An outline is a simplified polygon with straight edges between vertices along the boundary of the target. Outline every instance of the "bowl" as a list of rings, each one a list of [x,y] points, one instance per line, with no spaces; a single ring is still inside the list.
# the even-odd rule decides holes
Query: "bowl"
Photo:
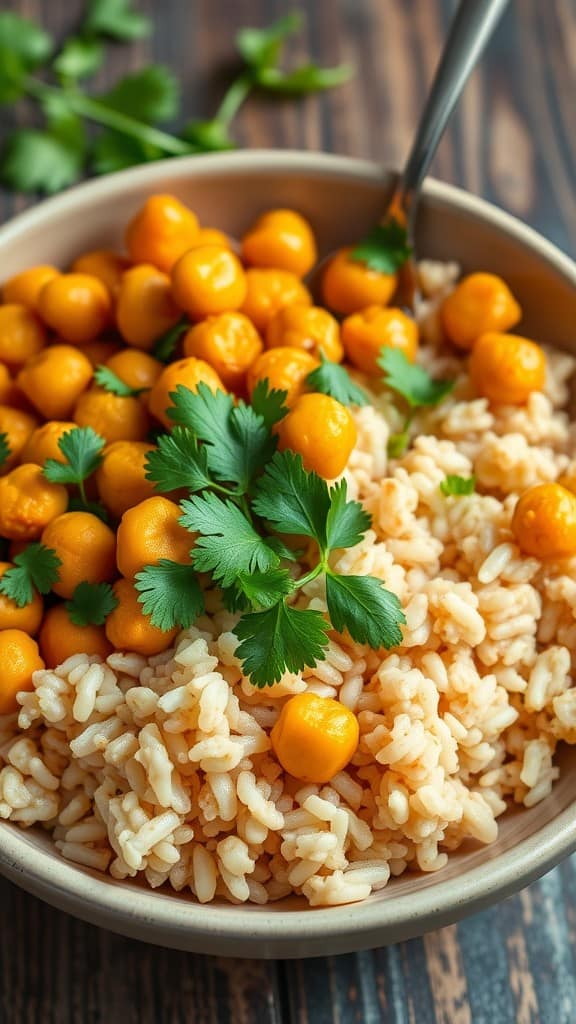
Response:
[[[6,823],[0,823],[0,872],[31,893],[84,920],[142,940],[188,951],[243,957],[297,957],[344,953],[407,939],[452,922],[508,896],[546,872],[576,848],[576,805],[571,774],[576,768],[576,747],[559,751],[561,775],[550,797],[534,808],[510,810],[501,821],[498,841],[486,848],[470,842],[452,855],[447,867],[437,874],[405,874],[361,904],[310,910],[295,898],[266,906],[200,905],[182,895],[112,880],[63,860],[42,829],[25,831]],[[0,230],[0,257],[5,277],[35,263],[67,264],[83,250],[121,244],[123,225],[150,192],[171,192],[190,203],[204,221],[238,236],[262,210],[274,206],[292,206],[311,219],[317,231],[322,254],[359,236],[379,218],[394,177],[375,164],[315,153],[251,151],[245,153],[174,159],[131,170],[82,185],[21,215]],[[436,259],[457,259],[465,270],[484,269],[503,275],[525,309],[521,332],[566,349],[573,348],[576,313],[576,265],[542,237],[502,211],[454,187],[430,180],[425,187],[418,223],[417,253]]]

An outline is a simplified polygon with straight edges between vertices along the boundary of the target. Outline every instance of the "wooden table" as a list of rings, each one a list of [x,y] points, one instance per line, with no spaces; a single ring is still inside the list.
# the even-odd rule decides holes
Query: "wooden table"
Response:
[[[187,955],[129,941],[84,924],[51,909],[5,882],[0,882],[0,1024],[230,1024],[329,1024],[572,1024],[576,1019],[576,860],[572,859],[514,898],[467,921],[404,944],[354,955],[299,962],[256,962]],[[440,0],[308,0],[292,5],[276,0],[144,0],[140,6],[155,16],[154,42],[116,48],[95,89],[151,57],[172,65],[182,79],[187,115],[208,116],[216,109],[237,26],[266,23],[296,5],[308,11],[307,28],[293,55],[311,54],[326,64],[350,58],[359,68],[355,80],[344,88],[299,104],[251,101],[239,119],[235,134],[240,145],[323,149],[400,164],[454,4]],[[434,174],[483,195],[529,222],[571,254],[576,254],[576,137],[573,114],[576,85],[576,0],[517,0],[506,16],[480,70],[475,74],[435,162]],[[71,26],[83,8],[81,0],[3,0],[2,9],[11,8],[39,19],[57,34]],[[20,210],[31,200],[0,195],[0,220]],[[10,114],[4,114],[0,136],[10,124]]]

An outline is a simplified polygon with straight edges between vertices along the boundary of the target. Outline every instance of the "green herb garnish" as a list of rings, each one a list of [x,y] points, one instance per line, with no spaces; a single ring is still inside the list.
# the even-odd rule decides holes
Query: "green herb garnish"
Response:
[[[107,617],[118,606],[118,601],[110,584],[105,582],[92,584],[84,581],[75,588],[72,598],[65,603],[71,623],[79,626],[96,625],[103,625]]]
[[[135,576],[135,586],[140,595],[138,599],[142,604],[144,613],[150,616],[152,624],[165,631],[171,630],[175,627],[187,628],[204,612],[204,601],[202,592],[194,570],[191,565],[184,565],[162,558],[157,564],[147,566]]]
[[[94,381],[105,390],[119,397],[132,397],[137,396],[148,390],[147,388],[133,388],[128,385],[116,374],[109,368],[103,365],[98,365],[94,371]]]
[[[4,466],[4,465],[11,455],[11,451],[9,443],[8,435],[4,432],[0,432],[0,467]]]
[[[388,454],[392,457],[399,457],[406,449],[409,443],[409,428],[416,413],[420,408],[437,406],[451,391],[456,383],[452,380],[434,380],[423,367],[409,361],[403,351],[384,346],[377,362],[384,372],[384,381],[386,385],[405,399],[410,409],[401,431],[391,435],[388,444]]]
[[[39,543],[31,543],[21,552],[14,557],[14,566],[6,571],[0,579],[0,593],[12,600],[19,607],[24,607],[32,602],[36,590],[42,594],[47,594],[58,579],[58,571],[61,561],[54,550]]]
[[[393,218],[385,224],[374,226],[368,234],[351,252],[350,259],[364,263],[369,269],[387,274],[393,274],[411,257],[412,249],[408,242],[406,228]]]
[[[43,473],[48,480],[54,483],[77,485],[84,505],[89,504],[84,486],[86,479],[96,471],[102,462],[102,450],[106,444],[105,440],[90,427],[78,427],[67,432],[59,439],[58,446],[66,461],[64,463],[54,459],[48,459],[44,466]]]
[[[467,478],[457,475],[448,474],[439,486],[443,495],[448,496],[468,496],[474,493],[477,478],[473,475]]]
[[[326,358],[323,353],[320,353],[321,365],[311,372],[306,379],[306,383],[313,391],[322,393],[331,396],[344,405],[352,405],[363,406],[368,404],[368,395],[353,381],[348,372],[343,366]]]

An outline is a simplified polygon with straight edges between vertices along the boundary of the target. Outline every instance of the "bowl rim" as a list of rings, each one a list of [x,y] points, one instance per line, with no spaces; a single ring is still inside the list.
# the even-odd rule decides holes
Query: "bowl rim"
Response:
[[[576,800],[552,820],[498,856],[465,870],[460,878],[438,879],[420,889],[390,900],[376,899],[357,904],[301,910],[291,909],[275,913],[272,905],[259,908],[217,904],[204,905],[152,890],[127,888],[60,858],[56,851],[33,846],[25,833],[6,822],[0,825],[0,872],[25,889],[79,917],[132,936],[180,948],[245,956],[323,955],[328,951],[343,952],[412,937],[432,928],[443,926],[514,892],[538,878],[576,848]],[[0,247],[35,227],[47,227],[64,213],[68,216],[130,186],[151,188],[167,177],[174,185],[199,175],[228,176],[243,172],[299,174],[373,184],[384,183],[391,172],[375,162],[321,153],[292,150],[249,150],[231,153],[172,158],[85,182],[18,215],[0,228]],[[447,205],[502,230],[522,246],[534,251],[576,288],[576,264],[547,239],[496,206],[454,186],[428,178],[423,190],[437,205]]]

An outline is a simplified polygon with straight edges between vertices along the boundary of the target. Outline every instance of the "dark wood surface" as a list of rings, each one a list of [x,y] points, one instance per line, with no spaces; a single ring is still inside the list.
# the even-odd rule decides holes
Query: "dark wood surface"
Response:
[[[407,943],[354,955],[306,961],[265,963],[194,956],[133,942],[84,924],[51,909],[7,883],[0,881],[0,1024],[285,1024],[572,1024],[576,1019],[576,862],[573,858],[513,899],[459,924]],[[171,64],[182,80],[187,116],[213,114],[232,58],[232,34],[240,25],[263,24],[297,5],[308,13],[307,29],[293,55],[309,53],[326,64],[350,58],[359,68],[355,80],[344,88],[301,104],[251,101],[234,129],[241,146],[274,146],[321,149],[373,158],[394,166],[402,162],[453,4],[444,0],[310,0],[294,4],[274,0],[145,0],[140,5],[155,17],[154,40],[116,49],[94,88],[151,58]],[[526,220],[572,255],[576,254],[576,137],[574,111],[576,87],[576,0],[516,0],[506,15],[480,70],[475,73],[435,162],[434,173],[486,197]],[[83,7],[81,0],[0,0],[0,5],[37,18],[58,35],[75,23]],[[23,209],[32,199],[0,193],[0,221]],[[15,120],[4,111],[0,123],[0,139]]]

